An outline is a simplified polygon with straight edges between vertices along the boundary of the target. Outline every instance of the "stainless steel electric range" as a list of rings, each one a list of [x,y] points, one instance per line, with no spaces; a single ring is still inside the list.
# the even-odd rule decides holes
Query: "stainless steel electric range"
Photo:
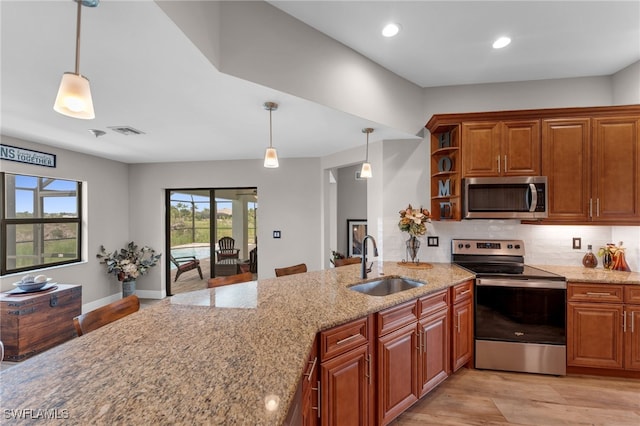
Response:
[[[452,244],[452,262],[469,270],[476,274],[474,295],[475,368],[560,375],[566,374],[566,281],[564,277],[529,266],[524,263],[525,248],[522,240],[497,240],[453,239]]]

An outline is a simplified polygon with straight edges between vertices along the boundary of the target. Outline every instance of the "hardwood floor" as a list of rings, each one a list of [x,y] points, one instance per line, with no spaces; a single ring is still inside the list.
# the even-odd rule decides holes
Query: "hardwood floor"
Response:
[[[620,425],[640,425],[640,380],[632,379],[605,378],[592,376],[553,376],[465,369],[463,368],[391,423],[396,426],[435,425]]]

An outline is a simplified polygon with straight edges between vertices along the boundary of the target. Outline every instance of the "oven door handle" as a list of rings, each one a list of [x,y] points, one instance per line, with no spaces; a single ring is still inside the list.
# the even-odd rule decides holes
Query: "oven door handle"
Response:
[[[493,286],[500,287],[542,288],[553,289],[566,289],[566,281],[562,280],[558,281],[550,280],[528,279],[496,279],[494,278],[488,279],[476,278],[476,286],[481,287]]]

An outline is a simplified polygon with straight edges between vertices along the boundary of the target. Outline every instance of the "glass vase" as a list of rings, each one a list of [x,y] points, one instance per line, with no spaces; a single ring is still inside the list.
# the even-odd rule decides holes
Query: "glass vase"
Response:
[[[420,242],[416,236],[411,236],[406,242],[407,260],[413,263],[418,263],[417,256],[420,246]]]

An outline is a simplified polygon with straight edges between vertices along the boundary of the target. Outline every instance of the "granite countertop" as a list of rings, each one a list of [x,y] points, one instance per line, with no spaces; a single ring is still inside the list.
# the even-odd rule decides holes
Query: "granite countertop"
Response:
[[[368,279],[375,279],[381,275],[406,277],[426,282],[425,286],[384,297],[367,296],[348,289],[349,285],[360,283],[360,264],[179,294],[25,361],[0,373],[0,402],[6,420],[7,410],[31,410],[31,417],[41,412],[54,413],[67,424],[249,424],[253,425],[282,424],[288,412],[314,338],[317,332],[473,278],[468,271],[450,264],[433,264],[433,269],[417,270],[401,266],[394,262],[376,262]]]
[[[619,284],[633,284],[640,285],[640,272],[611,271],[600,268],[586,268],[582,266],[569,266],[547,265],[532,265],[538,268],[564,276],[568,282],[575,282]]]

